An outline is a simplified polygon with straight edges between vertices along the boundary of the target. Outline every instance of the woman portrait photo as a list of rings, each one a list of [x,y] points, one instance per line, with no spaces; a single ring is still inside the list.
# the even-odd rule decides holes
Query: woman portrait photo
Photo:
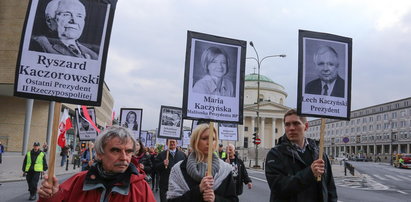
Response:
[[[196,66],[197,69],[201,69],[203,73],[203,77],[195,82],[193,86],[193,92],[198,93],[214,95],[223,96],[235,97],[235,92],[234,94],[235,87],[232,79],[227,76],[229,72],[230,62],[230,57],[223,49],[216,46],[211,46],[203,51],[201,56],[201,60],[199,66]]]
[[[126,120],[124,124],[123,123],[123,127],[129,128],[130,129],[134,131],[137,131],[138,129],[137,119],[137,115],[136,112],[132,111],[129,111],[126,116]]]
[[[210,129],[208,124],[201,124],[193,131],[190,140],[190,145],[192,150],[187,159],[179,162],[173,166],[170,173],[167,196],[168,202],[184,202],[211,201],[215,202],[226,201],[230,201],[235,202],[239,200],[236,194],[236,186],[233,177],[231,165],[228,164],[221,160],[213,151],[212,156],[211,176],[206,176],[207,170],[208,148],[211,146],[214,152],[216,150],[217,140],[216,130],[214,127],[214,133],[213,144],[209,145],[209,134]]]

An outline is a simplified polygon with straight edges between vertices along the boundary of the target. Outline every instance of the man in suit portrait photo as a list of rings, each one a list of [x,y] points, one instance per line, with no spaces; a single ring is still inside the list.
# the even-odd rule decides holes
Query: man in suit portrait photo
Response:
[[[45,9],[45,19],[47,26],[51,32],[50,36],[41,35],[37,36],[33,35],[32,38],[29,49],[33,51],[43,52],[64,55],[81,58],[97,60],[98,58],[98,54],[92,50],[92,46],[87,44],[83,44],[78,41],[82,34],[85,25],[86,11],[85,6],[78,0],[52,0],[47,5]],[[96,49],[95,44],[93,49]]]
[[[305,93],[310,94],[338,97],[344,98],[345,90],[345,83],[344,79],[340,77],[338,73],[339,65],[338,54],[335,49],[329,46],[320,46],[314,54],[313,61],[315,66],[315,70],[318,76],[319,77],[309,82],[305,87]]]

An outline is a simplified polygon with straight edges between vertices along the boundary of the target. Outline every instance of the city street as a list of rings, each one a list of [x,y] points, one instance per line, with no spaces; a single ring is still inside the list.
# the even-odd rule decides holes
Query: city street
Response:
[[[353,178],[349,176],[345,177],[339,177],[335,179],[339,198],[339,201],[346,202],[355,202],[359,201],[364,202],[375,202],[398,201],[410,201],[411,189],[410,182],[411,184],[411,169],[401,169],[395,168],[386,163],[362,162],[355,162],[349,161],[355,168],[355,172],[360,172],[362,177],[360,178]]]
[[[351,162],[355,168],[356,172],[362,173],[353,177],[349,174],[344,176],[341,168],[334,170],[335,181],[337,186],[337,190],[339,198],[338,202],[385,202],[389,201],[404,202],[408,201],[411,194],[411,177],[411,169],[400,169],[392,167],[385,163],[361,162]],[[269,201],[269,195],[270,191],[265,178],[264,171],[260,170],[248,169],[249,176],[253,181],[253,187],[250,191],[245,185],[243,194],[239,196],[240,201]],[[24,181],[17,181],[13,182],[3,182],[0,188],[1,202],[10,202],[27,201],[29,195],[27,189],[27,183]],[[61,182],[71,176],[71,174],[66,174],[58,177]],[[159,202],[158,192],[154,192],[156,199]]]

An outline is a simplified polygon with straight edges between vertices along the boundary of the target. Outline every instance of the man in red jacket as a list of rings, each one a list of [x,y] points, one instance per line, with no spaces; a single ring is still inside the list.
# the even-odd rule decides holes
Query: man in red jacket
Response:
[[[125,128],[118,126],[112,126],[103,131],[97,138],[95,144],[95,149],[97,157],[97,163],[92,166],[90,170],[81,172],[73,176],[60,185],[59,184],[57,178],[53,175],[53,184],[48,184],[48,175],[42,183],[42,187],[38,191],[40,197],[39,202],[50,201],[54,202],[59,201],[142,201],[155,202],[154,196],[149,186],[145,180],[143,174],[139,174],[135,166],[130,162],[132,154],[136,151],[136,142],[130,132]]]

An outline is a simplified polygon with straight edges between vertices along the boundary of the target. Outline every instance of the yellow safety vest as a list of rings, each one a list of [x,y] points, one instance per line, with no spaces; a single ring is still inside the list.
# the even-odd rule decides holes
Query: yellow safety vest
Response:
[[[45,154],[42,152],[40,152],[40,153],[37,157],[35,161],[34,167],[34,171],[39,172],[45,171],[43,169],[43,158]],[[26,172],[28,172],[31,166],[31,152],[30,150],[27,154],[27,161],[25,169]]]
[[[227,153],[223,151],[221,154],[221,157],[219,157],[223,159],[227,158]]]

